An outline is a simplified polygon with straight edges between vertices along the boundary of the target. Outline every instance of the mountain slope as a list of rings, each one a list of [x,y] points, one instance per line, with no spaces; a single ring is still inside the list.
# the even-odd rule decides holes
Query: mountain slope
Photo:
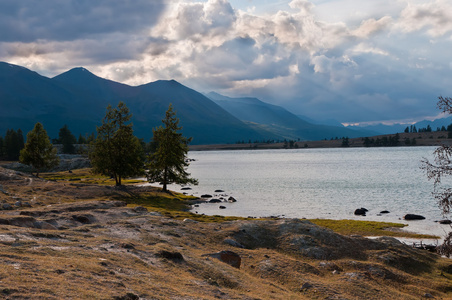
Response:
[[[365,131],[354,130],[343,127],[336,126],[318,125],[313,124],[301,119],[284,108],[266,103],[255,98],[231,98],[212,92],[207,95],[207,96],[222,107],[231,114],[236,116],[244,122],[262,130],[268,131],[287,139],[316,140],[335,137],[359,137],[368,135]]]
[[[94,132],[104,116],[107,104],[116,106],[119,101],[124,101],[130,109],[133,115],[134,129],[137,136],[148,141],[152,135],[152,128],[159,126],[171,102],[181,120],[184,135],[193,137],[193,144],[232,143],[244,139],[260,139],[264,137],[201,94],[174,81],[159,81],[136,87],[130,86],[101,78],[82,68],[76,68],[50,79],[40,75],[25,68],[5,63],[0,63],[0,132],[1,136],[9,128],[21,129],[25,132],[31,130],[36,122],[42,122],[51,137],[56,137],[60,128],[66,123],[75,135]]]

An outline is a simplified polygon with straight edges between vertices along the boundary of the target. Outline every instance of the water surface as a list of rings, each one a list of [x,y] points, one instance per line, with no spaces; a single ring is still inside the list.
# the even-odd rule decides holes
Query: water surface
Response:
[[[219,204],[203,204],[194,210],[199,213],[240,216],[278,216],[304,218],[357,219],[400,222],[410,224],[409,229],[419,232],[432,232],[443,235],[450,227],[438,224],[433,222],[444,218],[431,194],[433,186],[420,168],[420,162],[423,157],[431,159],[435,147],[395,147],[393,148],[343,148],[321,149],[270,150],[216,151],[189,152],[189,157],[193,159],[188,170],[200,183],[190,193],[196,196],[206,193],[213,194],[216,189],[225,190],[224,195],[235,197],[239,201],[235,203],[222,203],[227,209],[219,209]],[[421,214],[428,219],[424,221],[408,222],[403,220],[403,216],[408,213]],[[366,218],[353,215],[354,210],[363,206],[369,210]],[[386,215],[379,215],[382,210],[391,211]],[[180,191],[180,186],[171,186],[173,190]]]

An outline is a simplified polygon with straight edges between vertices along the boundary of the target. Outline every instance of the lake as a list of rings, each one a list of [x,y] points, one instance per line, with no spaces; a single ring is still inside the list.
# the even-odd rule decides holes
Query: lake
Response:
[[[432,194],[433,183],[428,181],[423,171],[419,168],[423,157],[431,159],[435,147],[395,147],[393,148],[341,148],[319,149],[216,151],[189,152],[189,158],[194,159],[188,169],[192,176],[200,181],[198,186],[193,186],[189,193],[198,196],[205,193],[232,196],[238,200],[236,203],[221,203],[227,209],[219,209],[219,204],[202,204],[193,210],[200,214],[262,217],[263,216],[277,216],[293,218],[320,218],[369,220],[398,222],[409,224],[408,230],[417,232],[443,235],[450,230],[449,226],[436,224],[435,220],[444,219]],[[421,214],[428,219],[421,221],[404,221],[403,216],[408,213]],[[354,216],[354,209],[363,207],[369,210],[366,217]],[[181,192],[181,187],[172,185],[170,189]],[[384,210],[389,210],[390,214],[379,214]],[[224,193],[214,193],[218,189],[224,190]]]

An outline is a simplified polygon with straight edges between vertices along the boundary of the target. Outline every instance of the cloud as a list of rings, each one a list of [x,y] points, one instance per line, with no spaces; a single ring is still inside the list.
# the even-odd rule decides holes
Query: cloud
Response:
[[[372,19],[365,20],[361,23],[360,27],[353,31],[352,32],[353,35],[360,38],[368,38],[372,35],[376,33],[380,32],[388,28],[393,19],[389,16],[384,16],[378,20]]]
[[[1,0],[0,5],[0,41],[9,42],[34,42],[40,40],[52,40],[67,41],[120,32],[129,34],[146,29],[156,23],[165,6],[163,0],[137,0],[133,1],[111,0],[69,0],[65,1],[53,0],[36,1],[32,0]]]
[[[433,37],[439,37],[452,32],[452,5],[451,1],[439,0],[427,3],[415,4],[408,4],[406,8],[402,11],[398,26],[402,31],[407,32],[419,31],[425,29],[426,29],[428,34]]]
[[[400,1],[376,0],[371,4],[358,4],[353,0],[320,1],[293,0],[287,6],[279,3],[276,9],[263,14],[255,14],[257,10],[242,10],[235,8],[226,0],[191,1],[187,0],[157,1],[140,0],[129,2],[116,0],[108,1],[44,0],[41,8],[34,9],[32,0],[16,1],[6,0],[0,2],[0,55],[4,60],[22,65],[46,75],[56,75],[75,66],[83,66],[100,76],[132,85],[137,85],[160,79],[175,79],[190,87],[203,92],[214,90],[232,96],[256,96],[267,102],[285,106],[297,113],[316,118],[335,118],[342,122],[351,122],[404,118],[436,114],[434,102],[438,94],[452,95],[450,53],[451,43],[451,4],[443,0],[436,0],[427,4],[412,0]],[[346,8],[335,14],[341,6]]]

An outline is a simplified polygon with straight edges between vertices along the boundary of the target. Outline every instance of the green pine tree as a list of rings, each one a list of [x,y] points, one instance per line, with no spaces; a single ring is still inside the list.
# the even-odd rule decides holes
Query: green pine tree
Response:
[[[63,147],[62,152],[66,154],[74,154],[75,152],[75,148],[74,144],[77,143],[76,137],[72,134],[67,125],[65,125],[60,129],[59,134],[59,143],[61,143]]]
[[[143,166],[144,156],[142,147],[138,138],[133,135],[132,123],[129,122],[132,116],[125,104],[121,101],[114,110],[109,104],[101,126],[97,128],[97,137],[93,143],[89,153],[89,157],[93,168],[93,172],[114,177],[116,186],[120,186],[123,178],[144,175]]]
[[[198,180],[188,177],[191,175],[185,171],[189,164],[186,159],[188,151],[188,145],[192,138],[185,138],[179,131],[183,128],[179,126],[179,120],[176,115],[171,104],[170,104],[165,117],[162,121],[164,125],[153,130],[153,138],[152,142],[157,146],[155,152],[151,153],[148,158],[149,163],[147,177],[149,182],[159,182],[163,184],[163,191],[167,192],[167,185],[172,183],[183,184],[197,184]]]
[[[59,164],[59,159],[57,155],[57,151],[50,142],[48,135],[42,124],[38,122],[35,125],[32,131],[27,134],[27,139],[26,143],[24,147],[20,152],[20,156],[19,161],[24,164],[31,165],[36,172],[36,176],[39,177],[39,173],[42,169],[46,168],[50,168]]]

